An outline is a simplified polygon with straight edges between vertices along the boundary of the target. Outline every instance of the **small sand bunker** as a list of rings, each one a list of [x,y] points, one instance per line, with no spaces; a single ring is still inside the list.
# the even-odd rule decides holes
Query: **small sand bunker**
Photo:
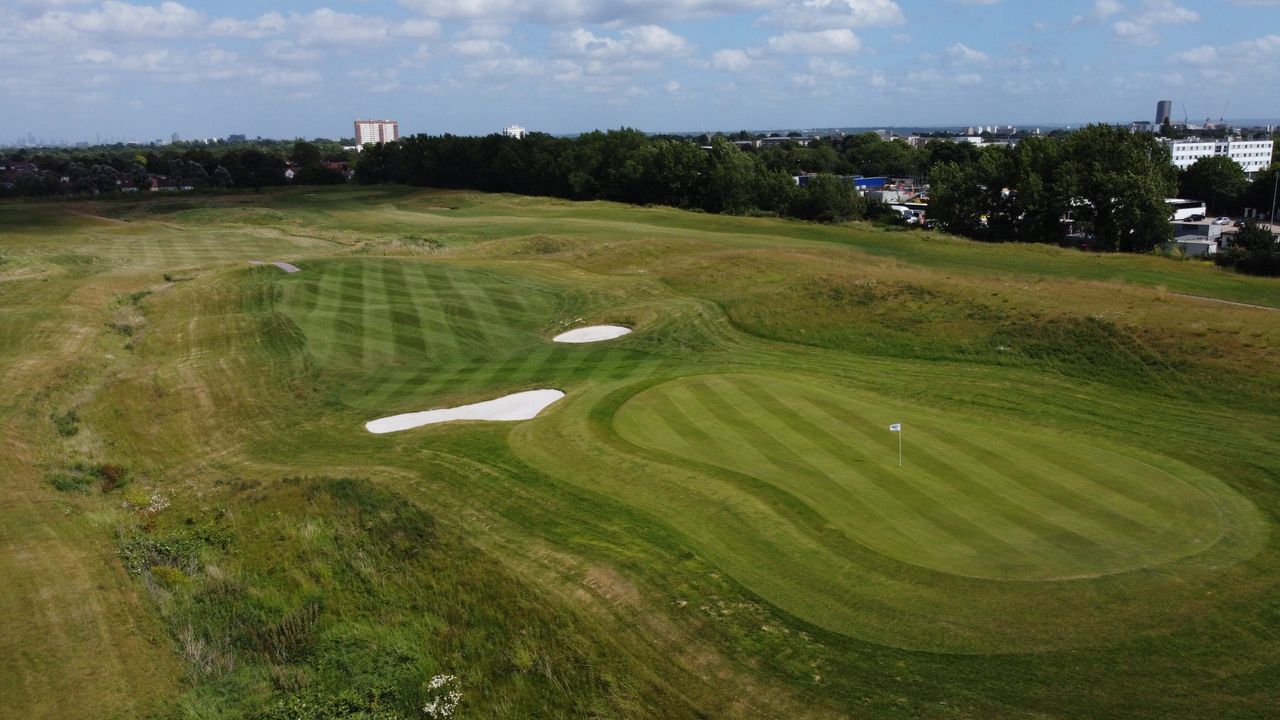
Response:
[[[631,329],[627,327],[614,325],[600,325],[578,328],[553,337],[553,341],[559,343],[590,343],[611,340],[632,333]]]
[[[294,273],[299,272],[302,270],[296,266],[286,262],[278,261],[270,263],[287,273]],[[268,263],[256,260],[251,260],[248,262],[252,265],[264,265]]]
[[[427,425],[462,420],[509,421],[527,420],[534,418],[543,410],[564,396],[564,392],[552,389],[543,389],[517,393],[493,400],[463,406],[390,416],[366,423],[366,429],[373,434],[389,433]]]

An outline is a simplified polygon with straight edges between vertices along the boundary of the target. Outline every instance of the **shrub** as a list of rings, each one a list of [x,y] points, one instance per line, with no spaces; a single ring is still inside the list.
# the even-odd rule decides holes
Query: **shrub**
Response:
[[[60,415],[55,413],[50,416],[55,428],[60,436],[65,437],[70,437],[76,435],[79,430],[78,424],[79,420],[78,414],[75,409],[71,409]]]
[[[63,469],[50,474],[49,481],[56,489],[66,492],[86,492],[96,483],[104,494],[126,485],[130,475],[128,468],[117,464],[95,464],[82,461],[77,461],[68,465]]]
[[[87,494],[92,483],[92,479],[88,475],[66,471],[58,471],[53,473],[49,477],[49,481],[56,490],[63,492],[75,492]]]
[[[352,689],[345,689],[334,693],[310,692],[279,701],[275,707],[256,716],[256,720],[329,720],[340,718],[351,720],[401,720],[406,717],[394,709],[396,704],[395,693],[391,689],[375,688],[363,692]]]
[[[190,582],[189,576],[179,568],[168,566],[157,566],[150,569],[152,577],[161,585],[167,589],[172,590],[188,586]]]
[[[99,478],[102,492],[107,493],[124,486],[128,483],[130,472],[123,466],[109,463],[95,466],[92,473]]]
[[[119,543],[118,552],[127,569],[135,575],[164,566],[178,569],[189,575],[198,572],[202,566],[200,554],[205,547],[226,548],[230,543],[230,536],[227,531],[208,525],[183,528],[170,534],[158,536],[138,535],[126,538]]]

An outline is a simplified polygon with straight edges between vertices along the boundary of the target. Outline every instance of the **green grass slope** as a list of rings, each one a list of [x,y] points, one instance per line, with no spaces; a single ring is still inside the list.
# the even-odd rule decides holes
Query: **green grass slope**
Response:
[[[944,236],[692,214],[672,210],[396,188],[343,188],[205,197],[0,206],[0,416],[6,451],[0,459],[0,581],[15,590],[0,599],[0,690],[14,716],[215,718],[420,717],[451,688],[462,693],[456,717],[1179,717],[1256,718],[1280,713],[1272,679],[1280,669],[1279,556],[1274,524],[1280,513],[1280,381],[1272,370],[1280,313],[1180,297],[1178,291],[1280,307],[1280,285],[1188,262],[967,243]],[[362,429],[374,417],[483,400],[542,386],[568,393],[536,420],[509,424],[457,423],[376,436]],[[627,323],[634,334],[581,347],[551,342],[560,330],[595,323]],[[303,270],[293,275],[247,261],[290,260]],[[903,468],[891,422],[905,423]]]

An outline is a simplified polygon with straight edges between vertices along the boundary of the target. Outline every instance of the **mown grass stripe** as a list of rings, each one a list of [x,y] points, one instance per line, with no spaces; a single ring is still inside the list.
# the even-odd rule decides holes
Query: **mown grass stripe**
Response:
[[[477,314],[459,290],[452,276],[454,271],[450,267],[434,268],[428,288],[434,296],[436,304],[448,328],[449,333],[457,341],[459,353],[474,353],[484,349],[487,344],[488,334],[477,318]]]
[[[384,294],[390,299],[394,297],[398,301],[390,306],[389,317],[396,354],[411,360],[424,361],[427,350],[421,316],[413,301],[409,285],[400,262],[384,261],[381,268]]]
[[[992,467],[967,465],[958,466],[929,449],[926,441],[912,444],[911,467],[925,472],[909,472],[907,476],[951,509],[995,533],[997,529],[1018,546],[1021,554],[1079,570],[1079,557],[1100,555],[1115,558],[1115,551],[1066,521],[1056,512],[1070,513],[1069,507],[1047,508],[1042,501],[1039,507],[1026,507],[1026,497],[1014,498],[992,490],[982,480],[999,471]],[[882,438],[876,430],[884,425],[849,407],[838,407],[827,400],[809,396],[804,399],[834,419],[839,412],[851,432],[869,441]],[[913,437],[925,438],[918,424],[911,427]],[[1024,488],[1014,488],[1015,494],[1027,495]],[[1075,526],[1087,521],[1076,519]],[[886,428],[885,436],[894,437]],[[848,422],[851,415],[857,422]],[[888,451],[895,454],[896,447]]]
[[[1125,530],[1130,545],[1147,545],[1168,531],[1170,515],[1145,502],[1136,501],[1075,468],[1060,467],[1061,472],[1051,474],[1034,471],[1040,464],[1036,455],[1026,452],[1031,443],[1006,443],[1002,448],[1002,455],[997,455],[989,448],[968,441],[944,430],[936,429],[932,434],[989,467],[994,462],[1008,463],[1015,462],[1019,468],[1026,468],[1026,476],[1036,479],[1035,492],[1057,496],[1064,503],[1087,509],[1087,514],[1118,530]],[[1106,469],[1096,468],[1100,472],[1124,483],[1123,476]],[[1032,486],[1005,475],[1012,481],[1032,491]]]
[[[902,532],[912,538],[917,550],[941,559],[946,555],[937,551],[945,548],[975,556],[983,553],[1020,554],[1029,535],[1014,528],[983,526],[937,496],[935,489],[913,484],[908,475],[893,474],[873,463],[856,466],[846,464],[835,458],[839,470],[820,469],[802,458],[780,436],[794,444],[809,447],[812,453],[822,451],[797,433],[790,432],[782,425],[766,428],[754,424],[731,404],[725,402],[726,409],[757,429],[751,438],[766,448],[771,460],[780,454],[799,460],[811,469],[810,481],[821,479],[818,486],[825,490],[838,477],[860,481],[855,489],[840,485],[846,500],[859,498],[858,492],[879,494],[877,506],[895,508],[895,512],[884,515],[883,530]],[[722,395],[736,398],[741,407],[752,402],[725,378],[707,382]],[[827,515],[840,506],[829,491],[809,499],[818,501],[817,509]],[[802,478],[787,477],[793,492],[814,492]]]
[[[340,284],[337,288],[337,298],[341,301],[335,311],[332,321],[335,347],[347,362],[362,366],[365,349],[364,338],[366,324],[364,314],[364,278],[365,266],[359,262],[346,263],[342,270]]]
[[[778,478],[765,471],[760,479],[804,499],[808,505],[840,527],[847,529],[856,524],[864,531],[870,527],[865,521],[869,517],[877,520],[875,535],[881,542],[913,548],[916,553],[935,554],[937,544],[920,544],[921,535],[936,536],[944,533],[932,520],[917,513],[912,517],[909,510],[892,496],[883,493],[880,485],[867,476],[874,468],[853,464],[811,444],[800,442],[794,433],[786,433],[788,440],[808,448],[805,458],[812,461],[813,453],[823,455],[828,461],[815,469],[816,476],[808,478],[809,483],[802,483],[803,478],[795,477]],[[812,483],[827,489],[827,493],[814,493]],[[842,492],[835,501],[829,497],[837,488]],[[867,540],[867,533],[852,533],[862,541]],[[917,533],[907,532],[908,525],[917,528]],[[755,475],[750,468],[744,466],[740,470]],[[893,515],[889,510],[895,506],[899,512]],[[782,414],[772,416],[784,420]]]

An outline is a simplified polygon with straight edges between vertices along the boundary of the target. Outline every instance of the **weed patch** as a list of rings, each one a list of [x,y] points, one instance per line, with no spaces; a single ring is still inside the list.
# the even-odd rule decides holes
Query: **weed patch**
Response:
[[[72,437],[79,433],[79,423],[80,419],[78,413],[75,409],[71,409],[61,414],[52,414],[50,418],[58,434],[63,437]]]
[[[49,474],[47,480],[58,491],[87,493],[96,486],[103,493],[109,493],[127,485],[131,478],[131,473],[127,467],[112,463],[101,464],[76,461]]]

